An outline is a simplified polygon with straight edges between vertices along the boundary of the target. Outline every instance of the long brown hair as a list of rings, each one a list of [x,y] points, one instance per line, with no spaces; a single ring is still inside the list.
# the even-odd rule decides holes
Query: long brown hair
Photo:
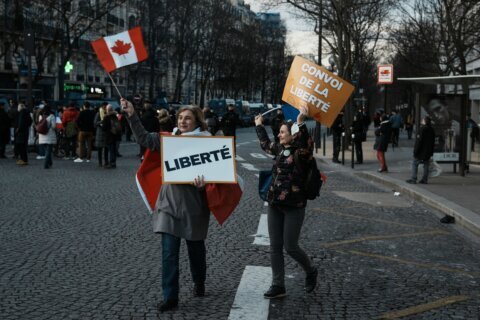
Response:
[[[206,131],[208,129],[208,125],[206,123],[204,119],[204,115],[202,111],[199,107],[192,105],[182,106],[176,113],[177,121],[178,124],[178,118],[179,114],[183,112],[188,110],[191,111],[195,118],[196,123],[196,127],[200,127],[201,132],[202,131]]]

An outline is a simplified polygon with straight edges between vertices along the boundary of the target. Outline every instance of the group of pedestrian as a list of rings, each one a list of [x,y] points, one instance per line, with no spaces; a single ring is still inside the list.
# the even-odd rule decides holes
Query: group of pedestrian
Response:
[[[275,183],[271,185],[268,194],[268,224],[271,243],[272,285],[263,295],[268,299],[279,298],[286,295],[283,249],[300,264],[306,273],[305,288],[306,292],[312,292],[316,286],[318,272],[311,259],[298,245],[299,238],[304,219],[307,200],[303,187],[306,162],[312,158],[313,143],[308,134],[304,120],[308,112],[306,108],[302,108],[296,123],[284,122],[280,125],[277,142],[270,141],[263,125],[262,115],[255,117],[256,130],[263,150],[276,156],[276,162],[272,169]],[[163,300],[158,307],[159,311],[163,312],[177,308],[179,303],[179,259],[181,239],[185,239],[188,253],[193,284],[192,294],[195,298],[204,296],[206,291],[205,285],[207,269],[205,240],[207,236],[209,221],[209,214],[204,177],[199,175],[192,184],[175,184],[163,185],[157,200],[156,209],[152,217],[153,231],[161,235],[162,249],[162,278]],[[202,110],[195,106],[184,106],[177,111],[176,131],[171,133],[189,136],[211,136],[214,129],[214,123],[205,120],[212,116],[211,110],[207,109]],[[157,152],[161,146],[160,132],[148,132],[131,102],[122,99],[121,104],[136,141],[139,145]],[[230,105],[220,124],[224,134],[234,137],[238,116]],[[169,117],[165,112],[160,119]]]

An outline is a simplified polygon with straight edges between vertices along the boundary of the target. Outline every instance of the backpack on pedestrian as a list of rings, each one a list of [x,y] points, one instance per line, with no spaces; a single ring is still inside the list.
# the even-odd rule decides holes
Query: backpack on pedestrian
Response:
[[[116,135],[121,135],[122,133],[122,127],[120,121],[117,119],[111,119],[111,126],[110,130],[111,134]]]
[[[49,129],[48,122],[46,117],[44,117],[36,124],[35,128],[37,132],[37,133],[42,134],[47,134]]]
[[[76,124],[73,120],[72,122],[68,122],[65,127],[65,134],[67,138],[71,138],[76,136],[78,133],[78,129]]]
[[[304,191],[308,200],[314,200],[320,195],[320,191],[323,184],[323,177],[317,166],[315,158],[313,156],[307,163],[306,168],[300,168],[299,164],[300,162],[296,151],[294,154],[294,160],[295,164],[301,173],[302,172],[304,175]]]

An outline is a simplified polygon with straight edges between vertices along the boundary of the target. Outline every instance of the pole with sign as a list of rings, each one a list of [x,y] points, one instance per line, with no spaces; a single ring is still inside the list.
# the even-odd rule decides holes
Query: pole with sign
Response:
[[[382,64],[377,66],[377,83],[381,85],[384,85],[384,112],[389,113],[389,110],[387,110],[387,85],[394,83],[393,82],[393,65],[389,64]]]

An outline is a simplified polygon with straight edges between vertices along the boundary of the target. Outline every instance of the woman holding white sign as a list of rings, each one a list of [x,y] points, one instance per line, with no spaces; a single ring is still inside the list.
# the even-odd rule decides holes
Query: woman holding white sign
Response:
[[[308,161],[312,157],[313,143],[308,133],[307,127],[303,121],[308,114],[308,108],[302,107],[297,118],[297,123],[285,122],[281,125],[278,137],[280,142],[271,142],[263,125],[263,119],[261,115],[255,117],[256,130],[262,149],[269,154],[276,155],[276,162],[272,169],[272,183],[269,188],[267,198],[269,204],[268,209],[268,227],[270,242],[272,273],[272,284],[268,291],[264,293],[264,297],[269,299],[282,297],[286,295],[284,280],[285,275],[283,249],[294,259],[299,263],[306,273],[305,286],[306,292],[312,292],[316,285],[318,272],[312,261],[298,244],[299,237],[305,215],[305,209],[307,202],[307,197],[303,189],[304,179],[302,172],[306,172]]]
[[[164,300],[159,307],[160,313],[178,307],[179,283],[179,258],[181,239],[185,239],[187,245],[191,271],[194,284],[193,295],[198,297],[205,295],[206,263],[206,254],[205,241],[208,230],[210,211],[206,202],[205,189],[205,182],[203,176],[199,176],[194,181],[193,185],[183,184],[168,184],[162,185],[153,216],[153,226],[154,232],[162,234],[162,285]],[[200,108],[192,106],[186,106],[179,109],[177,113],[177,130],[174,134],[205,136],[210,136]],[[127,119],[137,142],[141,145],[155,151],[160,150],[160,133],[148,133],[142,125],[131,102],[121,98],[122,106],[127,115]]]

